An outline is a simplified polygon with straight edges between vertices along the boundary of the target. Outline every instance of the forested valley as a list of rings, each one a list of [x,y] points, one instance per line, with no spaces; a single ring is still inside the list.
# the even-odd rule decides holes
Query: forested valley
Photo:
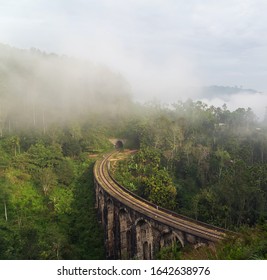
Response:
[[[178,101],[170,106],[155,102],[139,104],[132,101],[130,87],[122,76],[103,66],[53,54],[48,54],[35,49],[21,50],[0,44],[0,259],[101,259],[105,258],[103,233],[97,219],[95,207],[92,168],[97,157],[113,148],[108,138],[127,138],[126,148],[138,150],[135,154],[119,163],[113,171],[116,179],[133,192],[159,205],[195,219],[235,231],[240,233],[239,237],[221,243],[215,251],[204,247],[198,250],[167,248],[159,254],[158,258],[165,259],[217,258],[222,259],[267,259],[267,119],[259,120],[250,108],[239,108],[231,112],[226,105],[219,107],[210,106],[200,101]]]

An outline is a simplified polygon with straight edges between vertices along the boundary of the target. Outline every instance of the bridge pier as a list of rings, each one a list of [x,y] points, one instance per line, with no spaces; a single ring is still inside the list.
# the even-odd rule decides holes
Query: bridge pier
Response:
[[[120,238],[120,253],[121,259],[129,259],[131,255],[131,249],[132,251],[131,244],[131,220],[129,214],[125,208],[119,210],[119,218]]]
[[[103,226],[105,234],[106,259],[154,259],[159,250],[167,246],[171,246],[177,243],[182,247],[184,247],[185,243],[196,243],[196,238],[189,234],[186,235],[179,231],[170,228],[169,226],[163,225],[152,219],[146,217],[132,209],[129,208],[117,201],[113,199],[102,188],[96,181],[96,204],[98,211],[98,216],[99,220]]]
[[[113,259],[115,254],[114,251],[114,211],[114,205],[112,200],[108,198],[107,203],[107,217],[106,221],[107,223],[107,227],[106,231],[107,231],[106,243],[107,253],[108,253],[107,258],[109,259]]]
[[[176,244],[183,247],[187,244],[192,244],[196,248],[205,244],[210,246],[215,242],[224,238],[226,231],[222,229],[187,218],[164,209],[145,201],[119,186],[110,176],[107,170],[109,163],[107,156],[100,163],[96,164],[94,170],[96,197],[96,201],[95,205],[98,213],[98,219],[101,223],[104,229],[105,237],[106,259],[154,259],[156,255],[162,248]]]
[[[136,255],[137,259],[152,259],[153,253],[153,236],[152,227],[150,223],[146,220],[142,218],[140,218],[135,222],[136,232],[136,239],[137,243],[136,250]]]

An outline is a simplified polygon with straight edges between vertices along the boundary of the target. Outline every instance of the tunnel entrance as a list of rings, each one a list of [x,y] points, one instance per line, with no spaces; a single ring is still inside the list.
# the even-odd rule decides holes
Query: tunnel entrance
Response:
[[[118,149],[122,149],[123,147],[123,142],[120,140],[118,140],[115,144],[115,148]]]

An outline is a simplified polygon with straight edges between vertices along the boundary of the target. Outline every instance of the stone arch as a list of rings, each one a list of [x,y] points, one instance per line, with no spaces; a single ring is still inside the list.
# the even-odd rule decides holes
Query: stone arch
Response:
[[[169,246],[173,246],[174,244],[178,244],[182,247],[184,247],[184,242],[182,238],[174,231],[170,230],[166,230],[162,232],[160,240],[160,248],[166,247]]]
[[[145,219],[146,218],[141,217],[139,219],[138,217],[135,221],[135,226],[137,226],[138,224],[147,223],[151,228],[151,226],[150,222]]]
[[[141,218],[136,221],[136,240],[137,254],[137,258],[140,259],[152,259],[152,255],[153,255],[152,251],[153,245],[153,239],[152,228],[150,223],[144,219]]]
[[[130,223],[131,221],[130,216],[126,209],[124,208],[123,208],[119,210],[119,222],[120,242],[120,253],[121,259],[128,259],[128,258],[131,254],[131,234]]]

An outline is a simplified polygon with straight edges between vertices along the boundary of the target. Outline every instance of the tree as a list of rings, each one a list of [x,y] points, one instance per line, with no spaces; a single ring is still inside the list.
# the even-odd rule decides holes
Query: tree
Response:
[[[228,152],[219,148],[215,153],[215,155],[218,159],[219,163],[219,180],[220,180],[223,168],[224,168],[226,163],[230,161],[230,156]]]
[[[49,198],[53,204],[54,210],[57,215],[59,215],[63,216],[67,214],[70,214],[72,210],[73,196],[73,191],[69,189],[61,188],[63,187],[57,187],[52,190],[50,196],[49,194]]]
[[[149,176],[145,178],[144,182],[145,184],[145,193],[148,198],[148,200],[160,206],[165,208],[172,209],[172,210],[176,208],[176,197],[177,193],[176,190],[168,173],[166,170],[160,169],[162,170],[158,170]]]
[[[131,159],[121,164],[120,172],[119,177],[116,171],[116,178],[126,187],[154,203],[160,206],[171,209],[176,209],[176,197],[177,191],[167,170],[160,167],[160,154],[156,149],[147,147],[142,147],[140,151],[134,155]]]
[[[40,175],[40,182],[44,195],[47,196],[57,184],[57,178],[55,174],[52,170],[51,168],[46,168],[44,169],[43,169]]]

